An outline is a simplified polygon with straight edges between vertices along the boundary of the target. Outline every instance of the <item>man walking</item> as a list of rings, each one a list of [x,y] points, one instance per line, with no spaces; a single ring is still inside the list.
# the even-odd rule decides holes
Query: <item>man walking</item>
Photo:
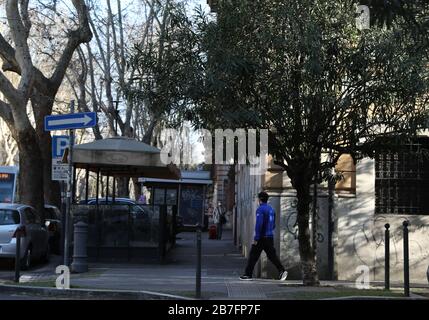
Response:
[[[256,212],[256,219],[254,241],[250,252],[245,274],[240,277],[241,280],[252,280],[253,271],[254,267],[260,256],[262,249],[266,253],[269,260],[275,265],[279,272],[279,280],[286,280],[288,274],[278,258],[274,247],[273,236],[273,231],[275,228],[275,210],[267,203],[268,199],[268,195],[265,191],[258,194],[259,206]]]

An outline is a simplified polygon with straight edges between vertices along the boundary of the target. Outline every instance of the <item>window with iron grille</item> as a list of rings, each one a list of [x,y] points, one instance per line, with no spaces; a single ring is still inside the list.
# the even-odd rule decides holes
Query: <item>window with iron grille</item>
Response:
[[[429,139],[421,138],[416,143],[405,145],[398,150],[392,151],[381,152],[376,155],[375,162],[375,214],[399,214],[422,215],[429,215],[429,158],[428,154],[429,148]]]

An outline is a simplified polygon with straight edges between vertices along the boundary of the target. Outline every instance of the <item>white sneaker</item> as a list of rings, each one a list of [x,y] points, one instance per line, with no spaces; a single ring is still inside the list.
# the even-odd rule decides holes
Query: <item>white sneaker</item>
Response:
[[[283,271],[280,275],[280,279],[278,280],[282,281],[285,281],[287,279],[288,273],[287,271]]]

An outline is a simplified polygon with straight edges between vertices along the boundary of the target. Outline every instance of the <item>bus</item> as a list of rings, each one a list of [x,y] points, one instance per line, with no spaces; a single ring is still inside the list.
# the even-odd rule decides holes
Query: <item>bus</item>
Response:
[[[16,199],[17,179],[19,170],[17,166],[0,166],[0,203],[14,203]]]

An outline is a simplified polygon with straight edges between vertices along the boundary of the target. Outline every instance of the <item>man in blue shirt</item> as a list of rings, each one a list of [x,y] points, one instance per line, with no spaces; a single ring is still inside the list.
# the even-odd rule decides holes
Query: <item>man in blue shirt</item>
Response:
[[[260,205],[256,211],[256,219],[254,241],[250,252],[245,274],[240,277],[241,280],[252,280],[252,276],[254,267],[259,258],[262,251],[265,251],[269,260],[275,265],[279,272],[279,280],[286,280],[288,274],[278,258],[275,250],[273,241],[275,225],[275,210],[267,203],[268,199],[268,195],[265,191],[258,194],[259,203]]]

